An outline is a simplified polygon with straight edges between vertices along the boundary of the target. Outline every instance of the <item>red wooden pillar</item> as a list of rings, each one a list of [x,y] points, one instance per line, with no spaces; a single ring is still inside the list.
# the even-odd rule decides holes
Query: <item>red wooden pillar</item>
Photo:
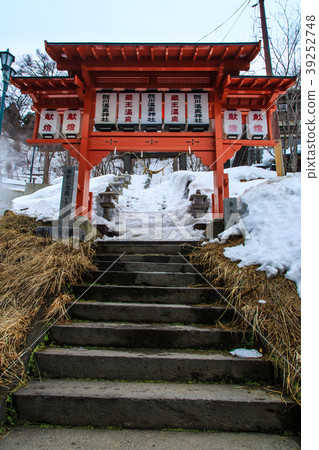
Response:
[[[222,114],[220,94],[219,90],[215,85],[214,92],[215,134],[216,161],[213,165],[214,179],[214,203],[213,218],[223,218],[223,209],[224,187],[224,172],[222,132]]]
[[[35,121],[33,133],[33,139],[37,139],[38,137],[39,129],[40,117],[41,111],[40,107],[36,104],[35,103],[33,110],[34,108],[35,114]]]
[[[90,172],[92,168],[88,155],[88,140],[91,129],[91,119],[90,115],[92,103],[93,92],[89,87],[85,93],[83,114],[82,121],[81,141],[80,148],[79,162],[78,181],[76,203],[76,216],[80,216],[85,215],[90,217],[90,208],[91,208],[89,192],[90,178]]]

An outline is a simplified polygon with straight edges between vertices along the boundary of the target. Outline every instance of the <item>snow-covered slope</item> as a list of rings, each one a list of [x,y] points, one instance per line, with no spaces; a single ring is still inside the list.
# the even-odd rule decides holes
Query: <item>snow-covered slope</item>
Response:
[[[258,270],[265,270],[268,276],[274,276],[279,272],[284,273],[287,278],[296,282],[300,296],[301,268],[301,180],[300,173],[289,175],[285,177],[276,177],[246,191],[240,196],[238,204],[243,223],[249,234],[246,238],[244,244],[239,246],[225,248],[224,255],[234,261],[240,260],[239,267],[256,264],[260,266]],[[240,227],[237,224],[222,234],[220,238],[225,238],[229,235],[241,233]]]
[[[129,240],[133,239],[144,240],[196,240],[202,237],[202,232],[198,230],[194,230],[194,225],[196,221],[187,211],[190,203],[185,193],[187,183],[195,178],[193,174],[189,172],[180,171],[163,176],[160,174],[154,175],[148,188],[144,188],[147,180],[147,175],[137,175],[132,177],[132,182],[128,189],[124,189],[123,195],[119,199],[118,206],[115,211],[115,218],[112,223],[106,222],[111,230],[118,231],[119,229],[121,237]],[[196,190],[191,184],[189,192]],[[101,222],[101,218],[94,217]]]

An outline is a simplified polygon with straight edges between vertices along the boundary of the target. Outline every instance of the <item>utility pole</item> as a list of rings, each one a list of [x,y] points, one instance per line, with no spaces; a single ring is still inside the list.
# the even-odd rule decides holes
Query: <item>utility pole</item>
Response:
[[[266,67],[266,72],[267,76],[271,76],[273,75],[272,70],[271,57],[270,52],[269,41],[267,25],[265,12],[264,1],[265,0],[259,0],[259,4],[261,19],[262,32],[263,38],[264,52]]]
[[[263,38],[264,53],[266,68],[266,72],[267,76],[273,76],[270,51],[268,32],[266,18],[264,3],[264,0],[259,0],[259,5],[260,11],[262,32]],[[272,128],[274,137],[277,143],[274,149],[275,155],[277,176],[284,176],[286,173],[283,159],[281,138],[280,137],[280,130],[278,121],[278,117],[273,114],[272,117]]]

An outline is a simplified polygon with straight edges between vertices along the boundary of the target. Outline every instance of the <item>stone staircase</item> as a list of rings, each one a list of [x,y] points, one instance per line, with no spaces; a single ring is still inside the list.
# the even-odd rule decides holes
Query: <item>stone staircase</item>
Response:
[[[278,432],[299,430],[299,408],[290,398],[284,398],[265,387],[273,384],[273,366],[263,359],[240,359],[232,356],[226,351],[242,345],[243,339],[249,339],[239,330],[228,330],[217,325],[217,321],[229,322],[234,312],[225,309],[225,305],[213,289],[202,285],[202,279],[178,252],[187,254],[187,247],[181,243],[127,242],[101,242],[97,262],[99,271],[91,274],[92,287],[88,284],[72,287],[75,293],[80,299],[70,310],[72,321],[66,324],[54,325],[49,331],[49,346],[35,354],[40,377],[14,394],[13,400],[20,422],[45,423],[54,425],[132,428],[139,429],[176,429]]]

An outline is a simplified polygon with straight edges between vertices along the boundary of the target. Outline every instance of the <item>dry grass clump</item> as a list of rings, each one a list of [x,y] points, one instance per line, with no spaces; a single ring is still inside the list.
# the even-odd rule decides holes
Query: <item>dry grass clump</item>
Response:
[[[53,242],[51,238],[35,237],[34,232],[39,223],[34,219],[9,212],[0,219],[0,386],[7,385],[14,379],[19,381],[23,375],[22,355],[26,344],[26,338],[35,321],[40,320],[47,322],[55,317],[59,317],[66,312],[66,304],[72,300],[67,294],[68,287],[72,284],[81,282],[83,275],[96,268],[91,261],[94,251],[90,245],[82,244],[78,250],[59,242]]]
[[[253,327],[254,337],[263,348],[265,356],[272,360],[282,376],[283,382],[283,391],[289,394],[300,403],[301,339],[301,301],[297,292],[295,283],[287,279],[282,275],[269,279],[264,272],[256,271],[257,266],[239,268],[237,262],[233,262],[224,256],[223,251],[226,246],[240,245],[244,239],[236,237],[224,244],[208,244],[197,249],[190,255],[191,264],[202,266],[204,275],[210,280],[215,287],[223,287],[222,293],[228,304],[234,307],[243,316],[238,321],[248,329]],[[257,302],[260,300],[266,300],[264,304]]]

